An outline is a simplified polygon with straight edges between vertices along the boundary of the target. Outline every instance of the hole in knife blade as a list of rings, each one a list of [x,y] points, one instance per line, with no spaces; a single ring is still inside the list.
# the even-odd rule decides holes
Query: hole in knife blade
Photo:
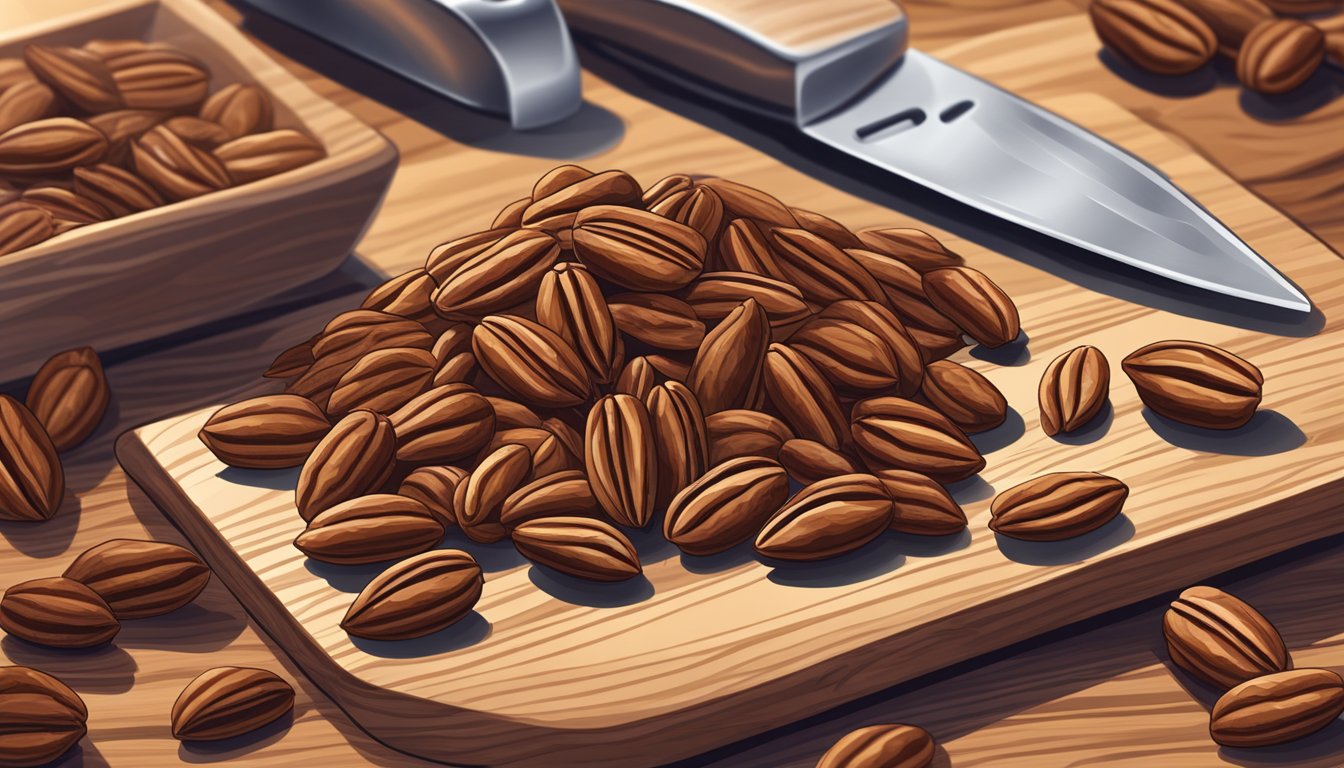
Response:
[[[949,123],[959,118],[971,110],[976,104],[970,100],[963,100],[952,105],[941,112],[939,116],[940,120],[944,123]]]
[[[928,117],[922,109],[916,107],[908,109],[856,129],[856,136],[861,141],[873,141],[883,139],[922,124]]]

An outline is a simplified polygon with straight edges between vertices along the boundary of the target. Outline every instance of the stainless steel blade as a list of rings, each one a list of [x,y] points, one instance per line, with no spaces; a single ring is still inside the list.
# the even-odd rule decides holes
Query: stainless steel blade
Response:
[[[834,147],[987,212],[1139,268],[1212,291],[1300,311],[1311,311],[1308,299],[1227,228],[1151,166],[1085,130],[988,83],[912,49],[887,78],[850,105],[801,127],[806,133]]]

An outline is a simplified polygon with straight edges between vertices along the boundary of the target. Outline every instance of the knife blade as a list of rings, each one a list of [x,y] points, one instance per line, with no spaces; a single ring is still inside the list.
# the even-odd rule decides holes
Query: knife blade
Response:
[[[907,16],[891,0],[829,0],[825,3],[751,0],[559,0],[571,29],[632,65],[653,70],[696,91],[796,125],[806,136],[992,215],[1143,270],[1196,287],[1269,305],[1308,313],[1311,303],[1293,284],[1199,204],[1149,164],[1071,122],[920,51],[906,48]]]

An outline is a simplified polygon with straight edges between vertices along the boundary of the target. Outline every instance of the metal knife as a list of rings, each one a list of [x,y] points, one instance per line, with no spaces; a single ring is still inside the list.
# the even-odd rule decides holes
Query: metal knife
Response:
[[[1310,311],[1310,300],[1225,226],[1151,166],[1071,122],[907,46],[907,16],[893,0],[559,0],[570,28],[629,64],[672,78],[696,91],[792,123],[810,137],[981,210],[1143,270],[1212,291],[1293,310]]]
[[[507,117],[514,129],[525,130],[556,123],[574,114],[581,106],[580,70],[570,37],[554,0],[245,0],[248,4],[477,110]]]

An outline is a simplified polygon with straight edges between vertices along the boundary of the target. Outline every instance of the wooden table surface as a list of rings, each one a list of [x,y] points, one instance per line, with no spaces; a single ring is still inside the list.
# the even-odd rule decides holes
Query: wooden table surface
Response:
[[[131,427],[227,398],[253,384],[276,350],[311,334],[326,318],[357,303],[366,286],[421,262],[428,246],[489,218],[529,180],[484,177],[456,152],[464,145],[493,152],[528,155],[535,176],[555,164],[621,149],[665,152],[664,166],[686,145],[640,132],[656,116],[662,130],[704,131],[697,120],[749,141],[777,159],[832,181],[789,146],[645,90],[640,82],[586,73],[584,112],[562,126],[523,138],[267,20],[249,16],[247,30],[300,78],[389,137],[402,153],[402,164],[379,217],[345,267],[266,310],[104,355],[114,396],[111,411],[92,440],[64,457],[70,494],[58,517],[41,525],[0,524],[4,584],[59,573],[79,551],[112,537],[148,537],[180,542],[183,538],[115,463],[111,447],[117,435]],[[790,728],[689,761],[690,766],[810,766],[839,735],[867,723],[905,720],[926,726],[940,742],[939,764],[1001,766],[1146,765],[1338,766],[1344,763],[1344,727],[1276,751],[1219,750],[1206,735],[1211,692],[1172,670],[1160,642],[1160,599],[1114,613],[888,691]],[[90,735],[62,764],[143,766],[231,761],[252,765],[323,764],[416,764],[364,735],[275,649],[232,596],[215,581],[193,606],[164,617],[127,624],[114,646],[89,654],[47,651],[7,638],[0,639],[0,657],[47,670],[70,683],[90,705]],[[1103,56],[1106,72],[1085,84],[1193,146],[1339,251],[1344,245],[1344,83],[1337,72],[1321,72],[1298,96],[1271,101],[1245,95],[1224,66],[1175,81],[1152,81]],[[1344,666],[1344,538],[1307,546],[1213,580],[1254,603],[1280,627],[1299,666]],[[210,748],[181,746],[169,736],[168,709],[183,686],[203,669],[223,664],[260,666],[280,671],[300,692],[294,716],[253,735]],[[928,49],[1080,12],[1086,0],[909,0],[915,45]],[[58,13],[96,0],[50,0],[4,6],[5,22]],[[1040,71],[1039,91],[1077,92],[1072,72]],[[228,19],[241,22],[244,15],[221,1],[214,4]],[[939,221],[955,235],[975,239],[978,233]],[[805,188],[789,201],[808,206]]]

